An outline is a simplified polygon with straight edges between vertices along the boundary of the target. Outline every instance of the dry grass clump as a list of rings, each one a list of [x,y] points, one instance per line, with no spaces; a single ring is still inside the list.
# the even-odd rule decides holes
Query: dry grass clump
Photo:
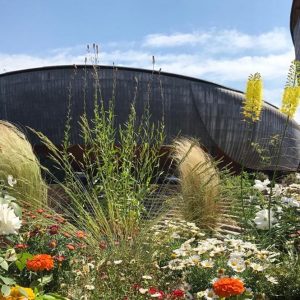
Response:
[[[191,139],[181,138],[174,141],[173,148],[173,156],[178,165],[180,179],[181,195],[181,199],[178,204],[179,206],[180,212],[185,220],[195,222],[200,228],[213,228],[218,218],[220,211],[218,207],[218,202],[220,195],[220,180],[219,173],[212,160],[208,154],[202,150],[198,141]]]
[[[10,123],[5,121],[0,121],[0,180],[6,181],[8,175],[12,175],[17,180],[17,184],[9,190],[9,195],[16,197],[19,202],[23,202],[27,205],[30,204],[37,206],[44,204],[46,200],[47,192],[46,186],[42,178],[39,162],[33,152],[32,146],[28,141],[23,133]]]

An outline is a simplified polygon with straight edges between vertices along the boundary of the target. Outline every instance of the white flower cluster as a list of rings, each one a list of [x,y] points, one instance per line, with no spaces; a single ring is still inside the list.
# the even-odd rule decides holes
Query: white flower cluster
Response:
[[[284,208],[291,208],[300,209],[300,202],[295,197],[299,197],[300,189],[300,184],[292,184],[285,187],[279,184],[275,184],[272,190],[272,197],[276,197],[276,204],[271,210],[264,208],[256,212],[255,218],[253,220],[257,228],[261,230],[267,230],[273,227],[279,221],[278,214],[276,218],[276,213],[281,214]],[[269,195],[271,191],[270,187],[267,186],[271,183],[269,179],[265,179],[264,181],[256,180],[253,188],[261,192],[263,192]],[[257,199],[253,196],[249,196],[248,202],[252,203]]]
[[[0,235],[18,234],[17,233],[18,229],[20,229],[21,225],[21,220],[16,215],[13,209],[7,204],[0,204]]]
[[[197,237],[197,238],[205,236],[201,231],[195,224],[195,223],[183,221],[185,220],[165,220],[158,224],[153,226],[151,230],[154,232],[154,237],[157,241],[161,241],[163,239],[188,239],[193,237]]]
[[[270,264],[276,261],[276,257],[278,253],[265,250],[259,250],[255,244],[238,239],[228,237],[223,240],[215,238],[208,238],[204,240],[197,241],[193,238],[186,241],[179,248],[174,250],[172,255],[173,259],[169,261],[166,267],[172,270],[186,270],[193,265],[201,268],[218,268],[217,262],[219,258],[225,259],[230,270],[239,273],[246,271],[261,272],[267,269]]]

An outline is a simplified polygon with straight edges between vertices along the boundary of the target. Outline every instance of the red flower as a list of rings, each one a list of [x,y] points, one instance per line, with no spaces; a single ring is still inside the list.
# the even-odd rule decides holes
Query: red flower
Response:
[[[56,261],[61,262],[62,262],[67,258],[65,256],[61,255],[57,255],[53,257]]]
[[[49,218],[49,219],[53,217],[51,216],[53,215],[45,213],[44,216],[45,218]]]
[[[46,210],[42,209],[37,209],[36,212],[40,214],[44,212]]]
[[[140,290],[138,289],[142,287],[138,284],[136,283],[135,283],[132,285],[132,288],[135,290]]]
[[[55,216],[54,218],[57,222],[62,224],[66,222],[66,221],[63,217],[59,216]]]
[[[49,226],[49,233],[52,235],[54,235],[58,233],[59,227],[58,225],[53,225]]]
[[[48,271],[54,268],[54,263],[53,259],[50,255],[44,254],[38,254],[40,255],[36,255],[31,259],[27,260],[26,266],[28,270],[36,272],[38,271],[42,271],[46,270]]]
[[[104,241],[100,241],[99,246],[99,248],[104,250],[105,249],[107,248],[107,243]]]
[[[158,294],[160,295],[157,297],[155,298],[160,299],[164,299],[165,294],[164,293],[164,292],[157,289],[153,287],[151,287],[148,289],[148,293],[151,295]]]
[[[65,232],[63,234],[66,238],[70,238],[71,236],[69,233]]]
[[[84,238],[86,235],[87,234],[83,231],[77,231],[76,236],[79,238]]]
[[[28,248],[28,245],[20,243],[21,244],[16,244],[14,247],[14,248],[19,249],[24,249]]]
[[[55,261],[56,260],[58,262],[58,266],[61,266],[63,261],[67,258],[66,257],[62,255],[57,255],[53,257]]]
[[[73,251],[71,250],[75,250],[75,246],[72,244],[67,244],[66,246],[69,250]]]
[[[172,291],[171,294],[172,299],[176,299],[183,298],[185,296],[185,292],[179,289],[176,289]]]
[[[242,294],[245,290],[244,284],[241,280],[234,278],[226,277],[225,277],[218,279],[213,285],[213,289],[216,295],[220,297],[229,297],[238,295]]]
[[[29,236],[32,237],[34,237],[40,234],[41,233],[39,229],[37,228],[35,229],[34,230],[29,232]]]

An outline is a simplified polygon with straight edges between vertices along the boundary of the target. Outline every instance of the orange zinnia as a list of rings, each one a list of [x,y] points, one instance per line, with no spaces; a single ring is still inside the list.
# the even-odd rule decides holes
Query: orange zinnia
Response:
[[[213,289],[216,295],[220,297],[229,297],[242,294],[245,290],[244,284],[241,280],[234,278],[225,277],[217,280],[213,285]]]
[[[79,238],[84,238],[86,235],[84,231],[77,231],[76,236]]]
[[[48,271],[54,268],[54,263],[53,259],[50,255],[44,254],[38,254],[40,255],[36,255],[31,259],[27,260],[26,266],[28,270],[34,271],[34,272],[47,270]]]

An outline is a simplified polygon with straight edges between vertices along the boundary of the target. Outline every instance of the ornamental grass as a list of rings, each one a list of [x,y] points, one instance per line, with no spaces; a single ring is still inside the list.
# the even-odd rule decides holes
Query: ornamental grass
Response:
[[[36,206],[46,205],[47,189],[45,183],[42,178],[41,173],[40,165],[34,153],[31,145],[22,132],[12,124],[8,122],[0,120],[0,160],[1,164],[0,173],[0,181],[6,181],[7,176],[11,175],[15,178],[17,178],[18,184],[13,187],[8,185],[9,192],[10,190],[10,195],[16,197],[19,201]]]
[[[173,157],[177,163],[178,167],[180,182],[180,197],[174,205],[178,205],[180,213],[181,213],[185,220],[195,222],[200,228],[210,228],[214,227],[220,214],[219,206],[220,190],[220,180],[219,173],[214,163],[211,158],[201,147],[198,141],[192,139],[182,138],[175,141],[173,145]]]

